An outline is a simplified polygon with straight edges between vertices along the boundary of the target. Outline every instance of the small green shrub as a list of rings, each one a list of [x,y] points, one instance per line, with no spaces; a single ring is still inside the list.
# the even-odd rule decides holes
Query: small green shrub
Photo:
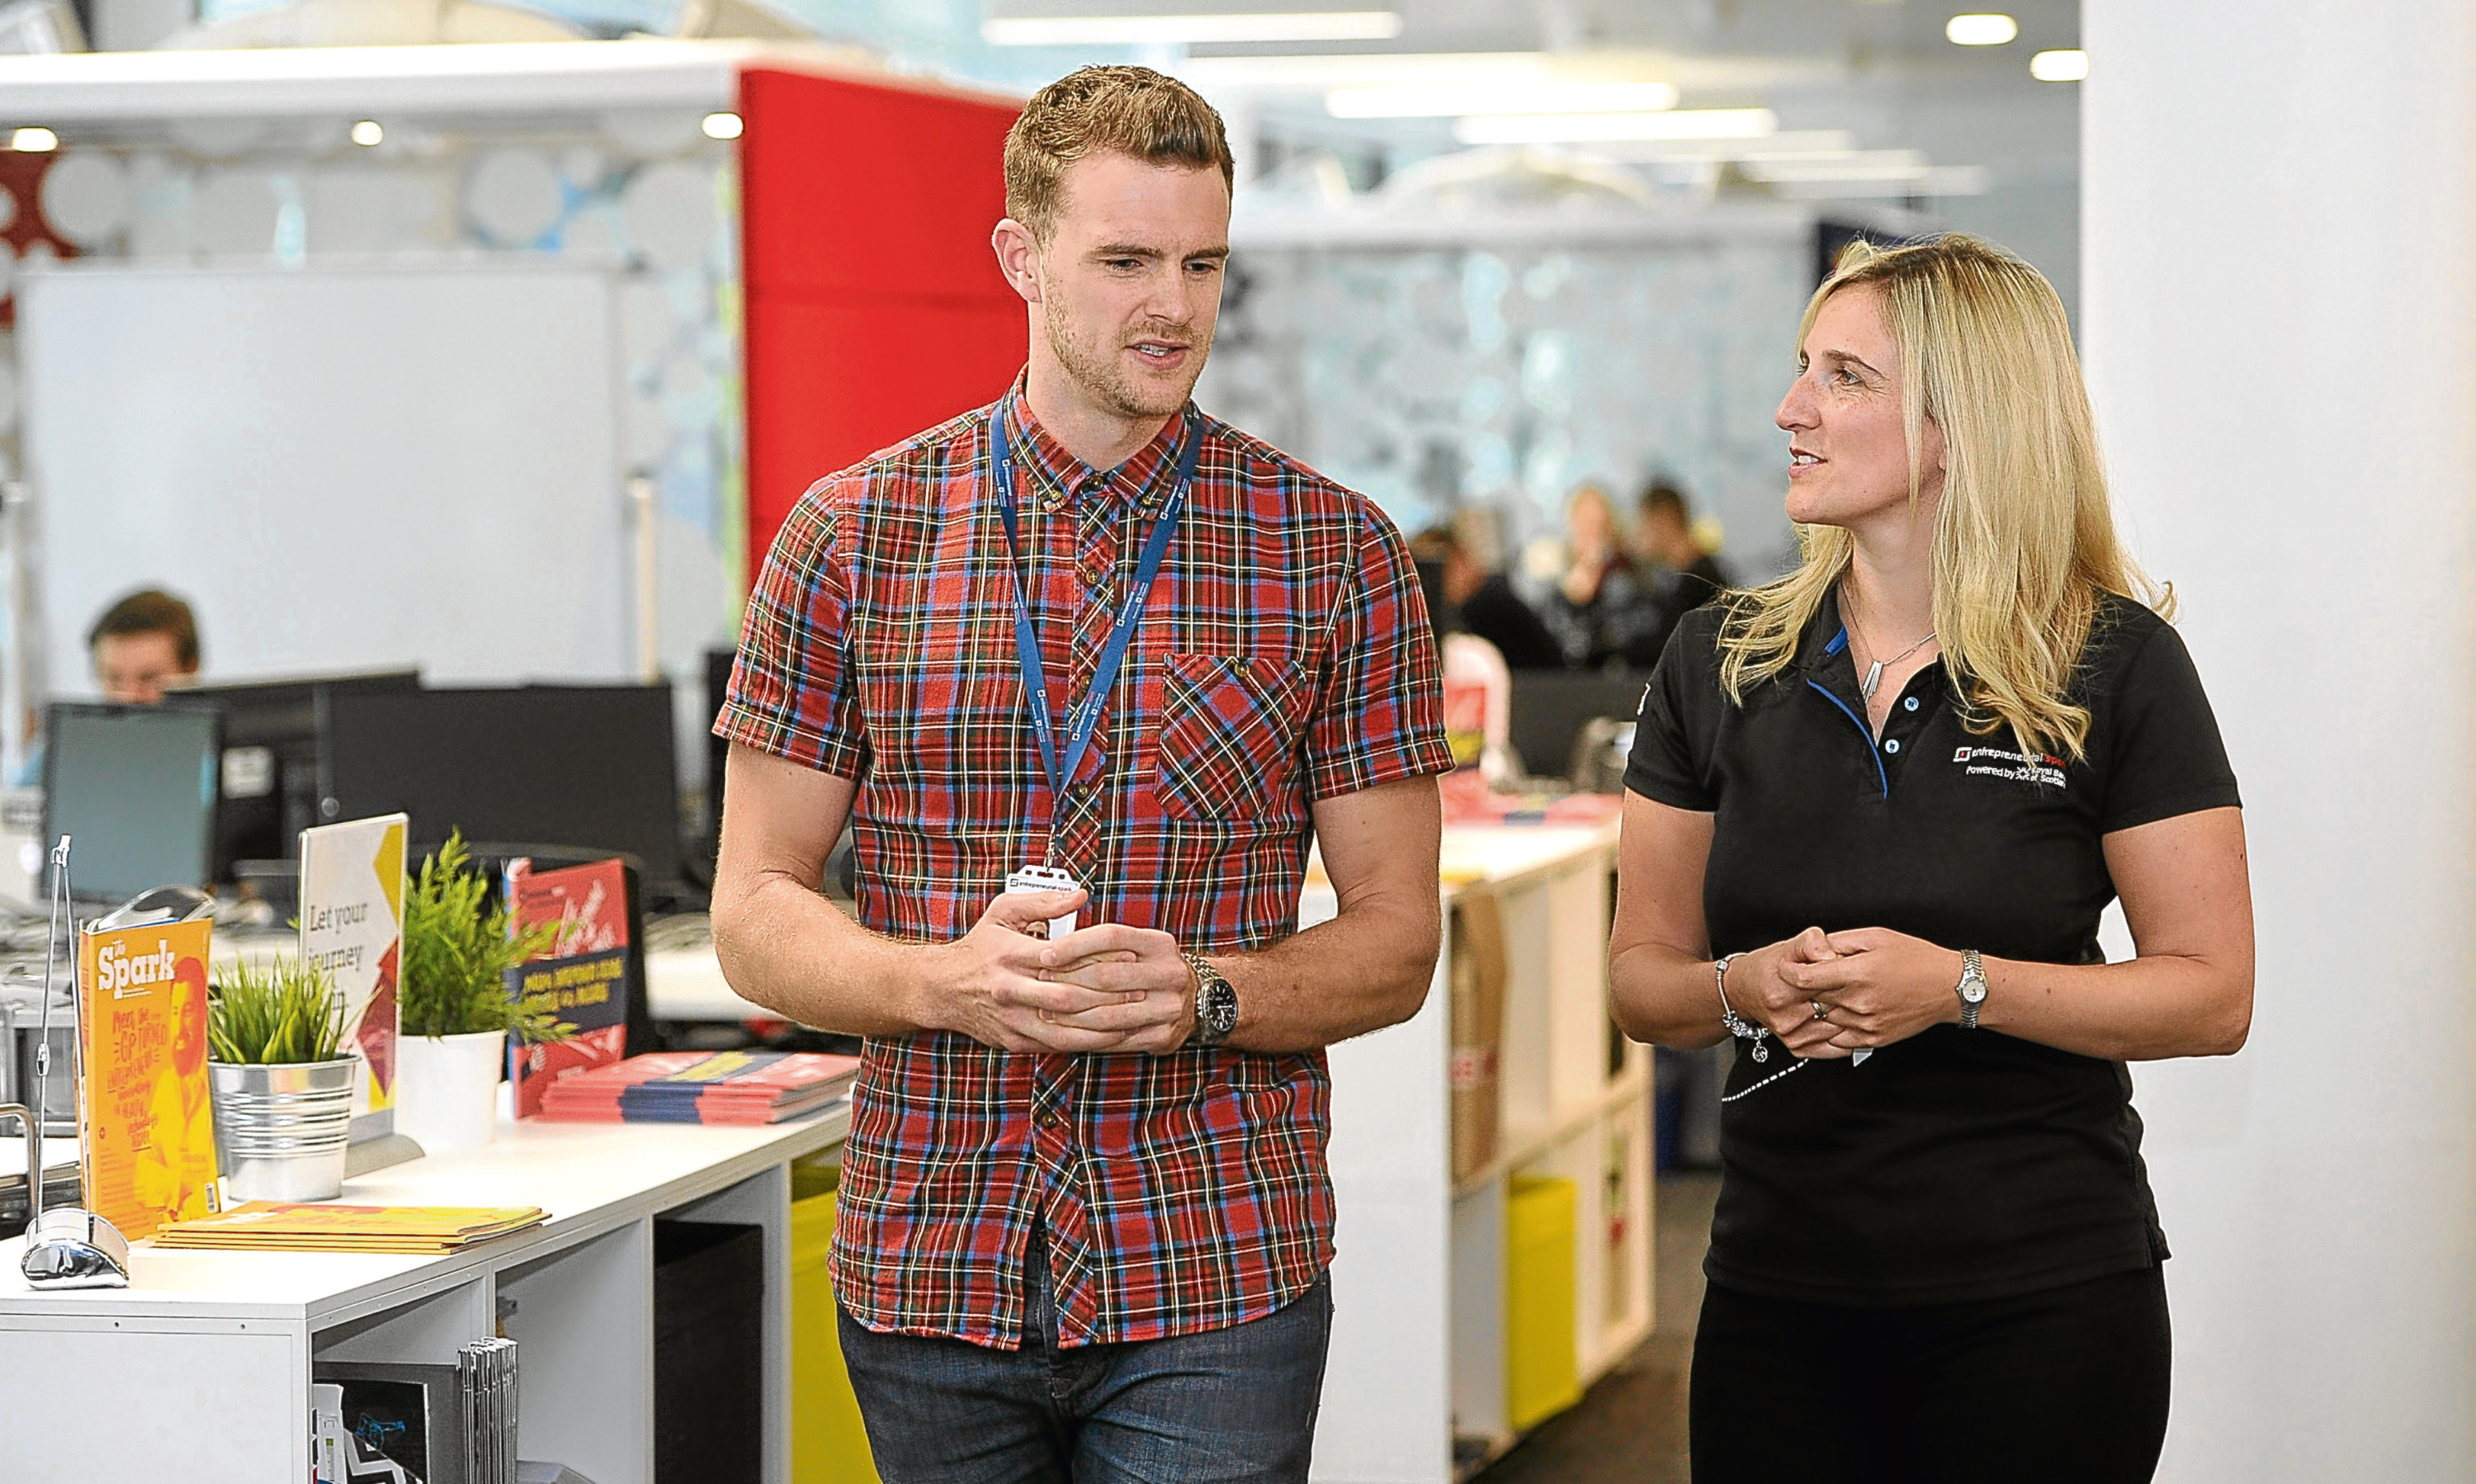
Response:
[[[431,1037],[504,1030],[527,1042],[561,1041],[574,1034],[576,1027],[558,1022],[551,1012],[527,1010],[508,994],[505,974],[555,945],[557,927],[546,924],[516,933],[505,903],[487,907],[489,881],[473,867],[459,832],[454,832],[436,853],[425,860],[407,897],[399,1002],[401,1034]]]
[[[343,1005],[330,975],[294,957],[279,957],[260,967],[239,962],[222,972],[209,1006],[208,1043],[213,1059],[227,1064],[285,1065],[337,1060],[343,1022]]]

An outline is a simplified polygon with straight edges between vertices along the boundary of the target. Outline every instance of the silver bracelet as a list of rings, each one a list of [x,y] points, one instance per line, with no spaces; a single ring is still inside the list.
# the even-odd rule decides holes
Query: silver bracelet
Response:
[[[1758,1063],[1768,1060],[1769,1051],[1766,1041],[1768,1031],[1745,1020],[1734,1011],[1725,993],[1724,977],[1728,967],[1741,954],[1727,954],[1715,959],[1715,981],[1722,1010],[1722,1024],[1731,1036],[1751,1042],[1750,1056]]]

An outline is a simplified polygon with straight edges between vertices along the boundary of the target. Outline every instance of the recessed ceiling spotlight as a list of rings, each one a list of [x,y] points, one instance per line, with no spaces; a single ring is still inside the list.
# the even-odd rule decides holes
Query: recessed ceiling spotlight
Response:
[[[1393,39],[1402,34],[1402,16],[1389,11],[1202,13],[1182,14],[990,17],[981,26],[982,40],[993,45],[1053,46],[1097,45],[1153,45]]]
[[[10,149],[22,153],[49,153],[59,147],[59,137],[53,130],[44,127],[29,126],[15,129],[11,139]]]
[[[353,124],[349,132],[350,142],[365,148],[376,147],[384,141],[384,130],[377,120],[363,119]]]
[[[2035,79],[2044,82],[2077,82],[2085,80],[2089,74],[2089,59],[2087,51],[2076,49],[2040,51],[2031,58],[2030,72]]]
[[[2018,29],[2016,20],[2006,13],[1965,13],[1952,16],[1946,24],[1946,37],[1951,43],[1966,46],[1991,46],[2007,44],[2016,38]]]
[[[702,133],[708,138],[725,141],[739,138],[744,131],[744,122],[740,114],[732,111],[724,111],[707,113],[701,122]]]

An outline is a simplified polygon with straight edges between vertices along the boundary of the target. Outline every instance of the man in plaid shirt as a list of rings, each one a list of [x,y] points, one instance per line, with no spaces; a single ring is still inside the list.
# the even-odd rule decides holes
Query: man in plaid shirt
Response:
[[[1439,946],[1437,775],[1449,768],[1430,628],[1404,543],[1372,504],[1195,408],[1189,398],[1213,338],[1226,256],[1232,163],[1218,114],[1182,85],[1140,67],[1084,69],[1032,97],[1004,149],[1009,213],[993,237],[1002,269],[1028,305],[1029,364],[1006,397],[818,482],[784,525],[751,596],[736,673],[716,730],[731,742],[713,929],[725,972],[742,995],[809,1025],[865,1036],[832,1263],[846,1354],[882,1477],[903,1480],[1304,1479],[1330,1319],[1326,1045],[1409,1018],[1422,1005]],[[854,832],[861,927],[819,897],[825,860],[848,820]],[[1311,838],[1339,896],[1334,921],[1294,930]],[[1072,890],[1008,893],[1008,874],[1044,864],[1072,875]]]

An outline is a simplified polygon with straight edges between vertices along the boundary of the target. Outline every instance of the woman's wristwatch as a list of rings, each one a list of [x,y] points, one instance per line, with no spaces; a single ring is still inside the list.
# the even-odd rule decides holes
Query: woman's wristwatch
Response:
[[[1962,1002],[1961,1028],[1971,1030],[1978,1028],[1980,1013],[1988,993],[1988,983],[1984,974],[1981,954],[1974,949],[1962,952],[1963,973],[1956,991]]]

